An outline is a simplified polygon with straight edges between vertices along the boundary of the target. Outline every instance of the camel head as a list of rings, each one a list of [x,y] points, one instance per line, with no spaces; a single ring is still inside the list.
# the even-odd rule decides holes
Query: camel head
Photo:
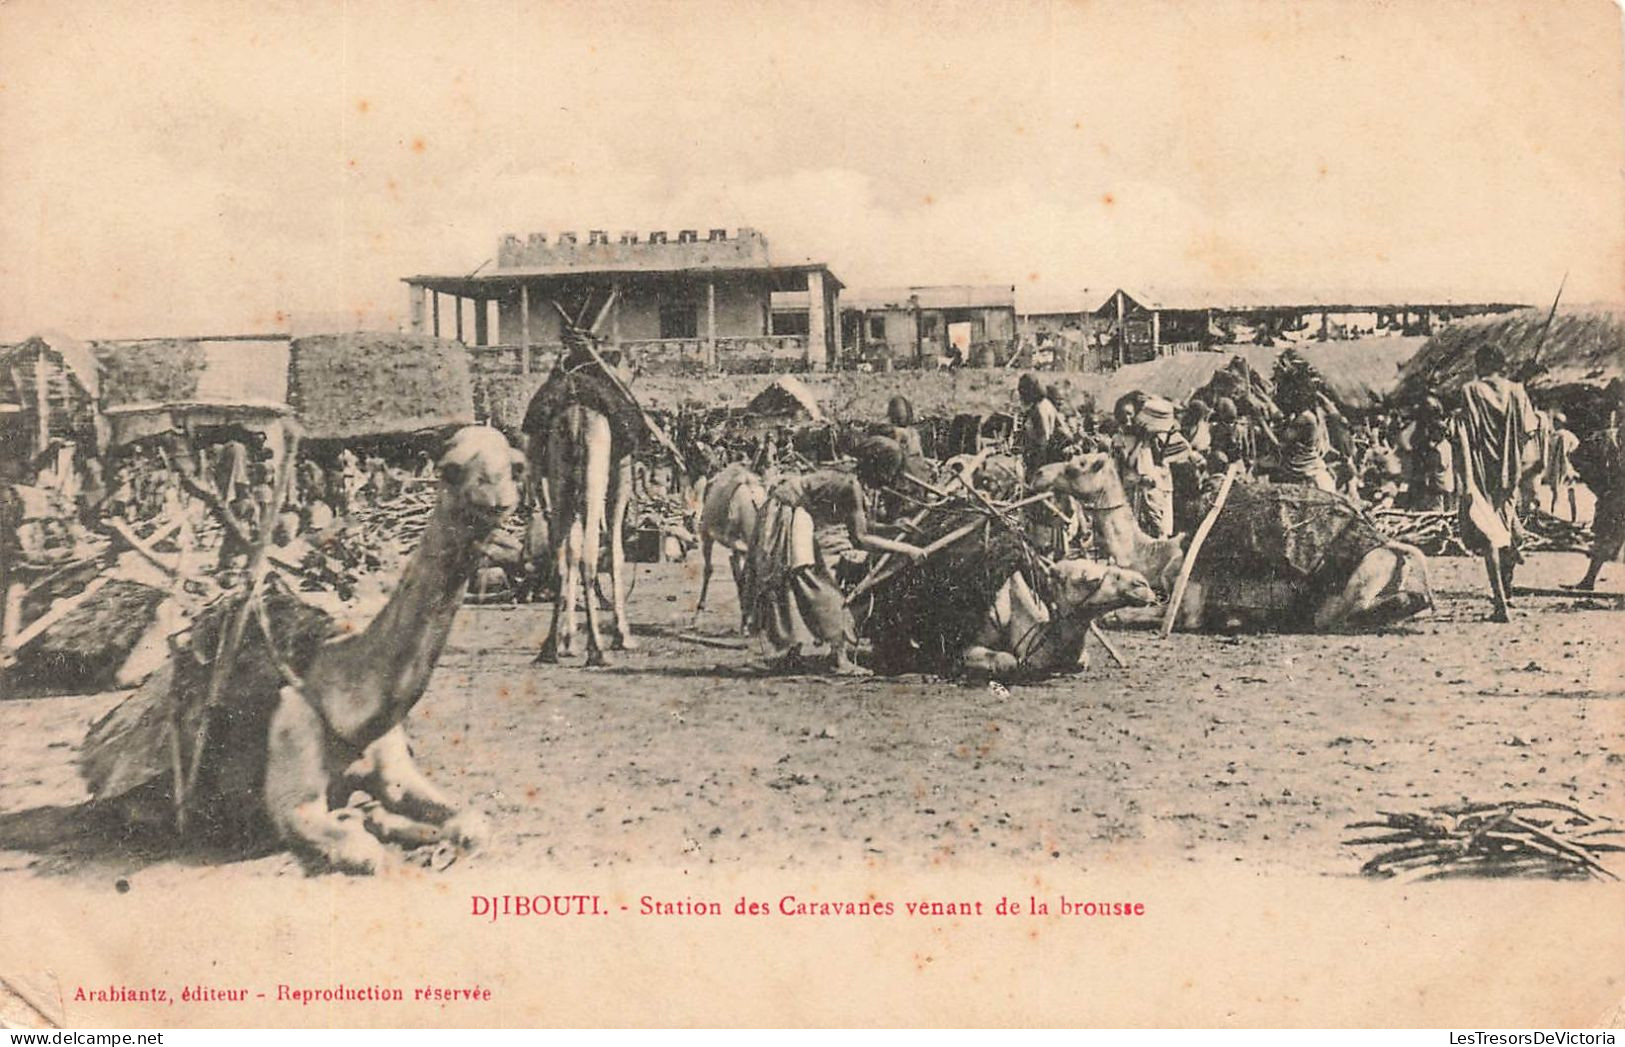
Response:
[[[1106,509],[1124,505],[1126,500],[1120,475],[1110,454],[1106,452],[1093,452],[1080,455],[1068,461],[1044,465],[1035,472],[1031,485],[1036,492],[1048,491],[1073,497],[1085,508]]]
[[[1054,594],[1055,611],[1059,618],[1085,619],[1128,606],[1151,606],[1158,602],[1156,594],[1144,576],[1136,571],[1103,562],[1070,557],[1055,564],[1050,569],[1050,579]]]
[[[477,535],[489,535],[518,506],[525,462],[523,453],[512,447],[500,430],[487,426],[476,425],[462,428],[452,436],[438,462],[442,499],[449,499],[459,521]]]

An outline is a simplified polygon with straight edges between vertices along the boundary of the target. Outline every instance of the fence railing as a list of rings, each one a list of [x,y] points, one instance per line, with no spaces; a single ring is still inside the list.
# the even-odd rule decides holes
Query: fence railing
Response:
[[[617,347],[606,344],[601,348],[608,357],[618,357],[633,369],[650,372],[699,373],[712,372],[791,371],[805,368],[808,344],[806,335],[721,336],[713,341],[703,338],[624,339]],[[476,372],[483,374],[506,373],[518,375],[525,371],[522,347],[513,343],[468,347]],[[529,348],[529,372],[549,370],[564,348],[560,343],[533,343]]]

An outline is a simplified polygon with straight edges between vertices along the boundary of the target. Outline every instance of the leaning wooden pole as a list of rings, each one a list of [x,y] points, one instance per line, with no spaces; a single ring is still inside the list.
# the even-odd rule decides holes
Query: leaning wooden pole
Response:
[[[260,520],[249,560],[245,597],[222,636],[222,643],[213,666],[208,694],[201,710],[183,788],[175,798],[177,830],[185,834],[191,798],[196,789],[212,724],[213,713],[222,700],[225,688],[232,676],[250,617],[262,592],[266,576],[268,552],[275,513],[285,501],[292,480],[300,442],[298,430],[287,435],[282,466],[274,488],[273,503],[263,514],[266,519]],[[274,655],[274,641],[267,635],[264,642]]]
[[[1171,634],[1191,574],[1202,546],[1205,541],[1226,501],[1230,490],[1241,469],[1241,462],[1233,462],[1227,469],[1212,507],[1198,528],[1185,554],[1176,583],[1169,597],[1169,601],[1159,635],[1165,639]]]

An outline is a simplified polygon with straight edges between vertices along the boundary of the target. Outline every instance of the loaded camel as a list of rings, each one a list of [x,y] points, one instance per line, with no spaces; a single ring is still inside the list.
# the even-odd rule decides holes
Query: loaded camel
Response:
[[[1434,604],[1424,554],[1416,547],[1386,538],[1343,497],[1305,485],[1238,484],[1214,523],[1204,556],[1194,564],[1176,619],[1181,628],[1233,627],[1254,619],[1274,624],[1332,631],[1376,627],[1400,620]],[[1042,467],[1034,475],[1033,488],[1072,495],[1088,514],[1108,557],[1145,575],[1165,595],[1172,591],[1184,561],[1184,538],[1152,539],[1141,531],[1126,503],[1117,466],[1109,454],[1096,452]]]
[[[613,293],[590,328],[582,326],[587,306],[573,319],[557,302],[552,303],[561,316],[567,352],[529,404],[523,424],[528,458],[543,495],[558,582],[550,631],[534,662],[554,663],[575,653],[577,591],[597,577],[601,539],[607,522],[616,651],[637,647],[628,622],[625,601],[624,522],[633,487],[633,458],[645,419],[624,385],[593,348],[594,333],[614,303]],[[597,603],[588,595],[584,600],[587,623],[587,666],[606,666]]]
[[[496,429],[471,425],[456,432],[439,460],[439,499],[389,601],[363,630],[348,631],[268,578],[264,591],[221,604],[214,623],[254,609],[259,626],[251,641],[243,632],[243,656],[235,660],[212,720],[199,692],[212,689],[207,655],[216,653],[214,644],[195,637],[191,652],[179,651],[141,690],[90,729],[81,765],[98,801],[120,802],[128,819],[151,818],[144,805],[162,797],[183,814],[193,808],[202,831],[260,833],[266,815],[275,835],[303,855],[347,873],[373,873],[390,862],[383,840],[418,845],[443,841],[464,847],[479,847],[488,833],[482,815],[460,806],[425,777],[412,758],[405,727],[407,716],[424,694],[465,594],[469,577],[484,556],[513,543],[498,527],[516,505],[523,459]],[[193,745],[191,776],[181,771],[180,722],[170,720],[169,709],[201,706],[204,725]],[[374,801],[361,810],[345,805],[354,790],[367,793]],[[170,754],[174,753],[175,785],[169,786]]]

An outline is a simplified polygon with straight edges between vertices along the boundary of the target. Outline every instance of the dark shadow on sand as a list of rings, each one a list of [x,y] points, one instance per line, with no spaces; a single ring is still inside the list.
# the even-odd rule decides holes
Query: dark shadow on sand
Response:
[[[169,826],[133,826],[125,822],[113,805],[88,802],[69,806],[44,806],[0,814],[0,850],[35,855],[41,860],[30,867],[35,871],[55,875],[102,871],[125,875],[162,862],[176,862],[185,865],[222,865],[261,858],[280,849],[269,843],[233,846],[185,841]]]

